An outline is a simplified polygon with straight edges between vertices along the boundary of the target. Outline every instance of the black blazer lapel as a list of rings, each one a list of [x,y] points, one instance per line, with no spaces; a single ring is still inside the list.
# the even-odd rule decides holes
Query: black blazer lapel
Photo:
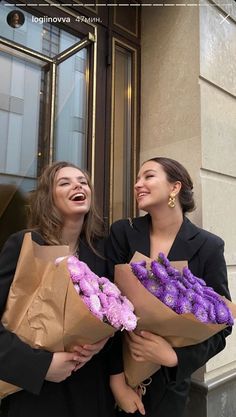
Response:
[[[183,222],[170,250],[168,257],[171,261],[178,260],[186,260],[189,262],[205,241],[206,237],[201,233],[201,229],[196,226],[188,219],[185,216]]]
[[[129,243],[131,249],[131,253],[137,251],[149,257],[150,255],[150,228],[151,220],[149,215],[148,214],[142,217],[134,218],[130,223],[129,231],[128,235]]]
[[[188,218],[184,217],[183,222],[170,250],[168,257],[172,261],[182,260],[186,260],[189,262],[205,241],[207,237],[202,233],[201,229],[194,225]],[[133,252],[137,251],[147,256],[150,256],[150,231],[151,219],[149,213],[147,215],[133,219],[130,225],[128,236],[129,242],[130,247]]]

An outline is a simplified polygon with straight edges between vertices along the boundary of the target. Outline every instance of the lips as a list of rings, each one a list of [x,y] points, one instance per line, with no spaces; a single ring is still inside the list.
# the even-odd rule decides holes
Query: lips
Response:
[[[80,192],[79,193],[73,194],[70,198],[71,201],[84,201],[86,199],[86,195],[84,193]]]
[[[144,192],[140,192],[138,193],[137,194],[137,199],[141,198],[148,195],[150,193]]]

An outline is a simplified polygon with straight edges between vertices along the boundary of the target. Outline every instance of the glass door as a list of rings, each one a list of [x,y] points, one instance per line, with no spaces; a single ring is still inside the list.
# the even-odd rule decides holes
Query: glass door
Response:
[[[17,192],[22,196],[20,200],[26,207],[28,194],[35,189],[37,178],[42,168],[47,164],[56,160],[67,160],[77,164],[83,168],[87,168],[88,146],[87,140],[88,118],[88,100],[92,49],[94,40],[93,35],[89,34],[81,39],[62,29],[49,23],[39,24],[32,24],[32,15],[24,11],[24,24],[18,27],[13,27],[7,23],[9,15],[16,7],[0,5],[0,125],[1,129],[0,178],[0,193],[2,202],[0,208],[0,227],[2,220],[10,226],[11,220],[4,219]],[[19,208],[15,206],[15,216]],[[14,229],[22,228],[22,224]]]

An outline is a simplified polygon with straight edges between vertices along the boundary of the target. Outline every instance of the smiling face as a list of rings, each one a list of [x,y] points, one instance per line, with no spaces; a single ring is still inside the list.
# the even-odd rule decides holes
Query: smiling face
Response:
[[[167,179],[166,174],[161,164],[153,161],[147,161],[142,165],[138,174],[137,181],[134,187],[135,191],[135,195],[138,205],[139,209],[149,212],[154,208],[162,209],[160,207],[168,208],[168,200],[171,193],[177,195],[178,191],[175,184],[170,183]]]
[[[64,219],[81,217],[88,213],[90,209],[91,201],[91,190],[89,185],[88,180],[83,172],[76,168],[72,167],[64,167],[59,170],[56,174],[54,181],[53,190],[53,198],[55,206],[60,213]]]

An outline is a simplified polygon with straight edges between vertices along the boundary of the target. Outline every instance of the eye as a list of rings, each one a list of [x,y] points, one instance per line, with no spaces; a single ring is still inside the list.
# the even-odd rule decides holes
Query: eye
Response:
[[[64,186],[69,185],[69,182],[62,182],[58,184],[60,186]]]
[[[82,180],[81,179],[80,184],[84,185],[88,185],[88,184],[87,180]]]
[[[145,179],[151,178],[154,177],[154,174],[150,174],[146,175]]]

